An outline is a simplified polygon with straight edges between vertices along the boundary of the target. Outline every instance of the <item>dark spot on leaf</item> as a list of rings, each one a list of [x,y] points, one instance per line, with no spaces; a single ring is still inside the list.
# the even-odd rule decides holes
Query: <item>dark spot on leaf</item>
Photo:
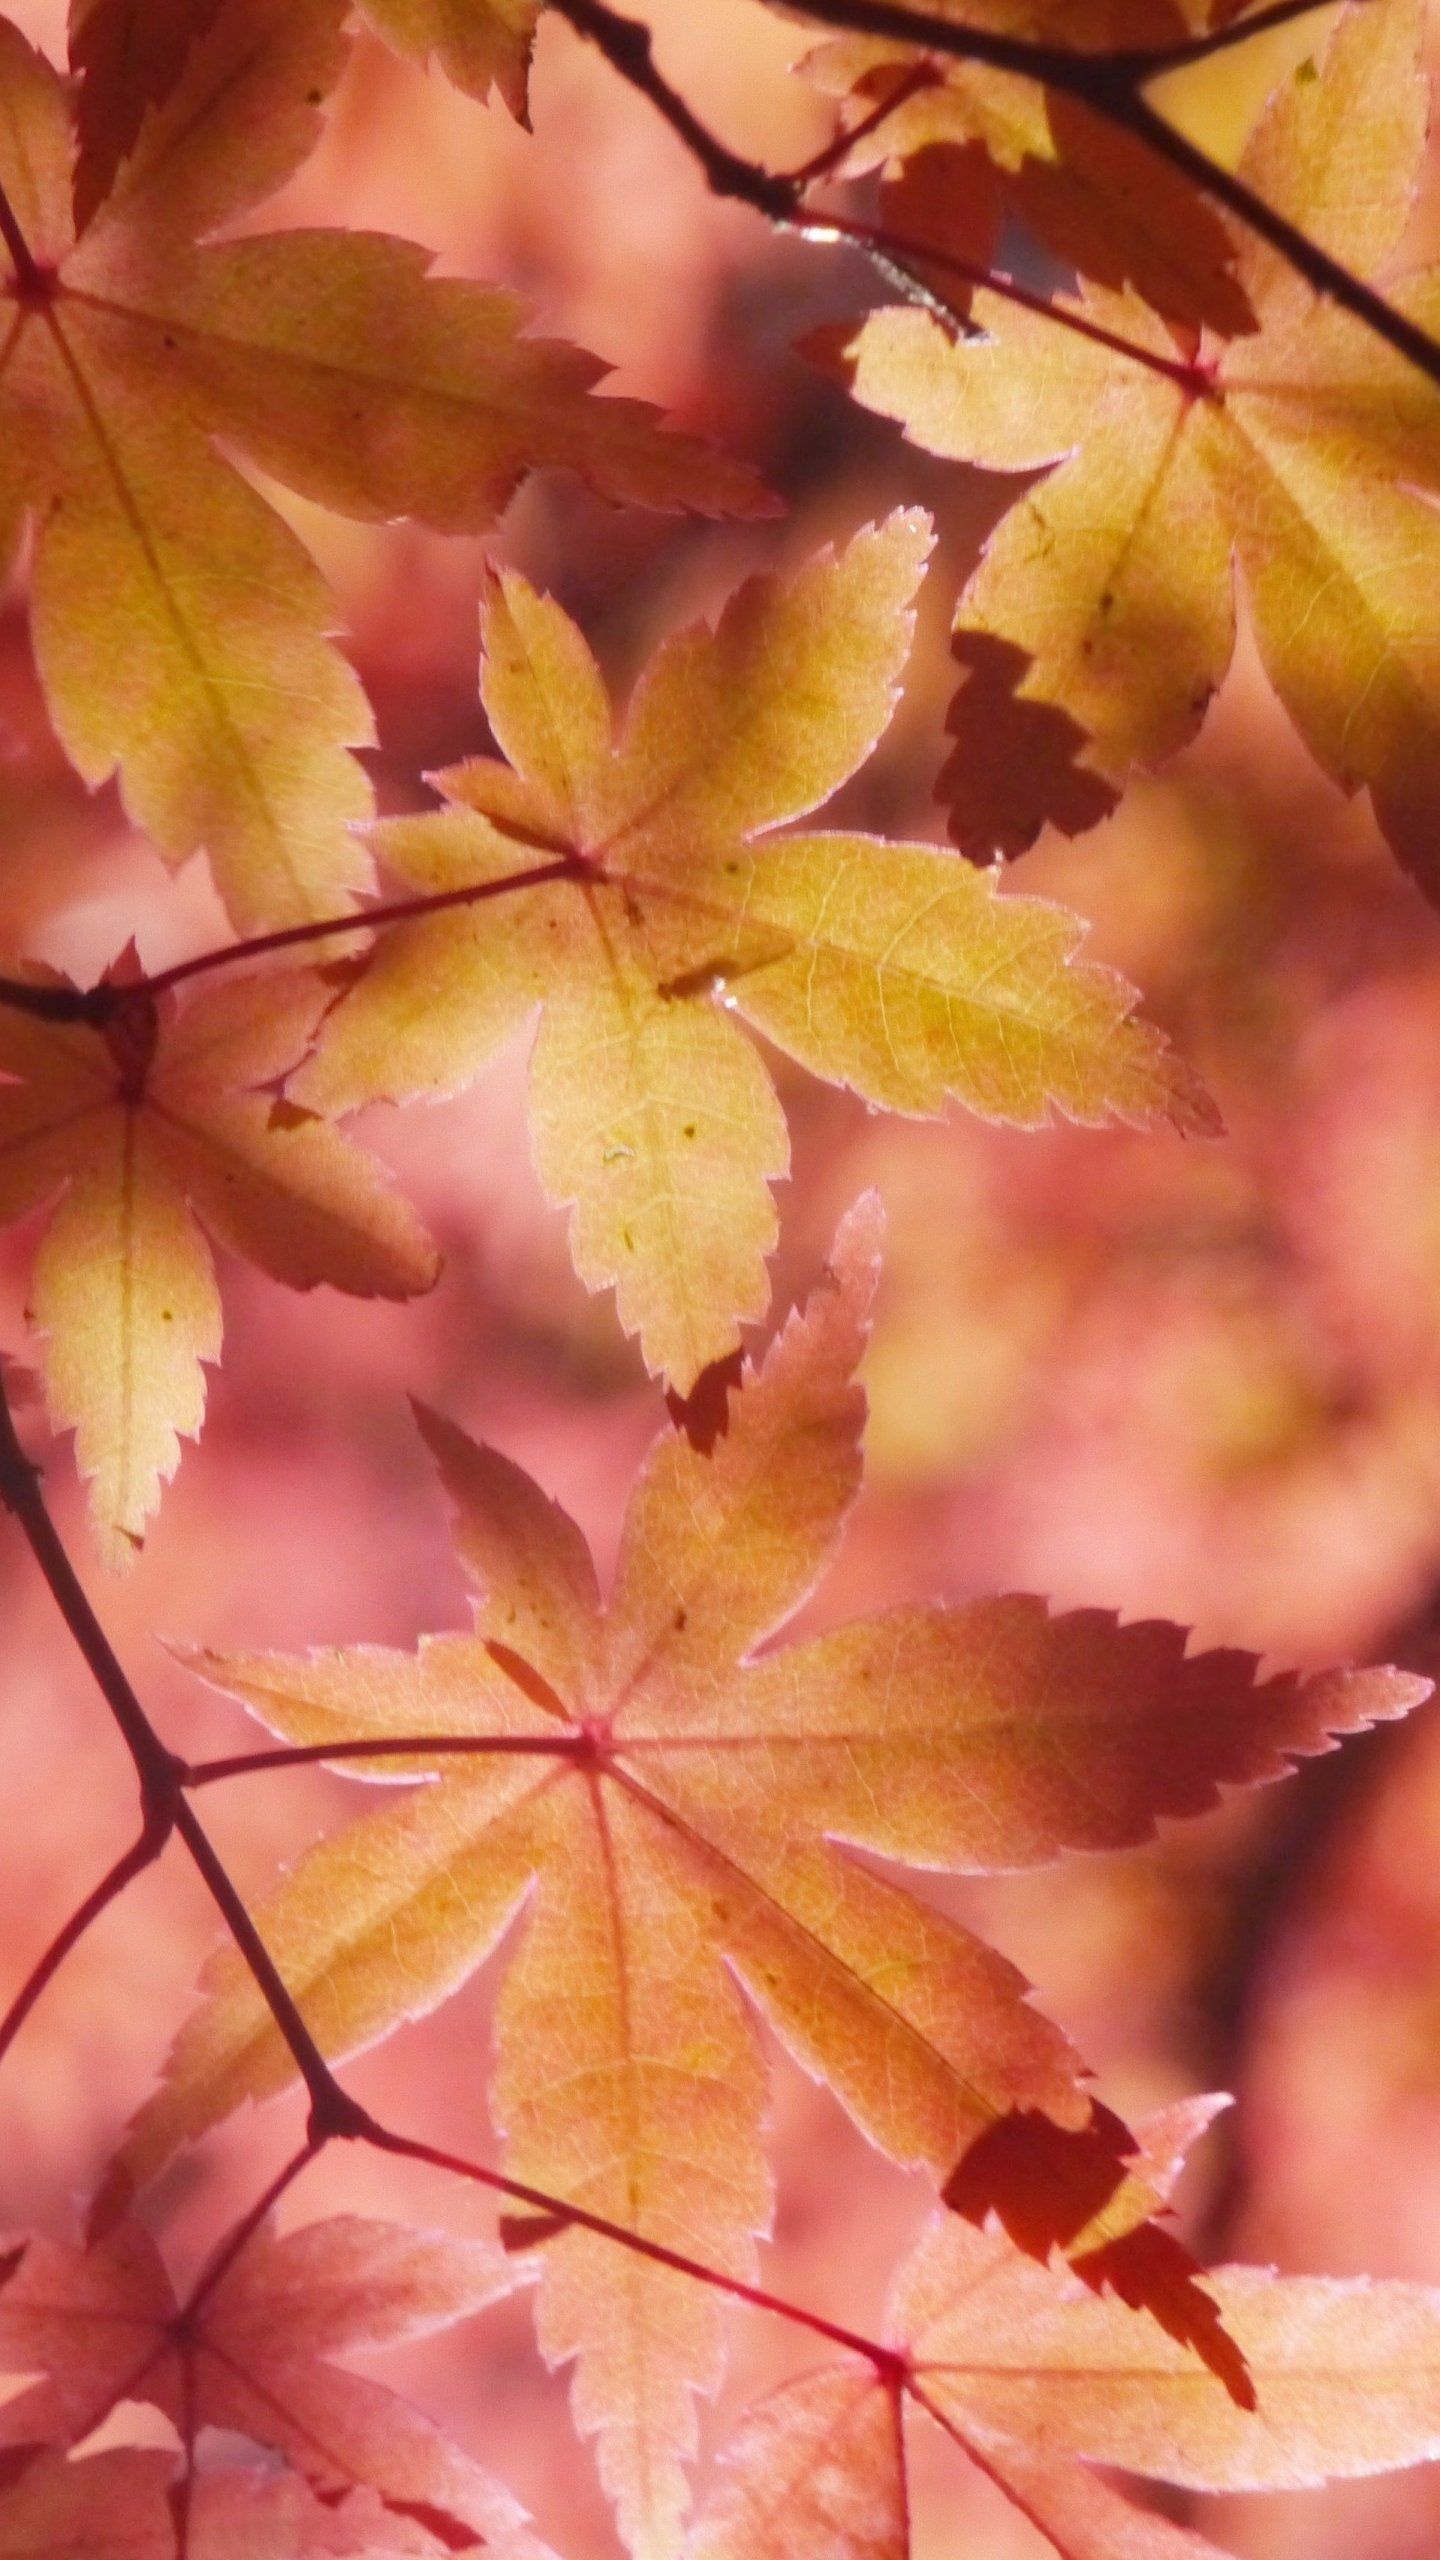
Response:
[[[530,1701],[546,1712],[569,1721],[569,1712],[557,1692],[538,1670],[521,1654],[497,1640],[487,1640],[485,1650],[496,1664]]]

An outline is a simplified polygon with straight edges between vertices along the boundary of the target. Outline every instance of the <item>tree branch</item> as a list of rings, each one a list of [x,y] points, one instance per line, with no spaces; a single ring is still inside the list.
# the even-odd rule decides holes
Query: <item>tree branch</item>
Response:
[[[15,1515],[65,1624],[103,1696],[135,1765],[146,1827],[164,1825],[181,1837],[270,2011],[311,2097],[311,2133],[342,2134],[355,2130],[361,2114],[335,2080],[241,1897],[183,1791],[184,1765],[163,1743],[128,1679],[71,1564],[41,1494],[39,1474],[19,1443],[3,1379],[0,1375],[0,1501]]]
[[[1309,12],[1320,0],[1276,0],[1275,6],[1208,36],[1163,50],[1090,53],[984,30],[892,0],[797,0],[809,20],[842,32],[868,34],[934,55],[1010,72],[1072,99],[1146,147],[1276,250],[1314,290],[1347,311],[1439,386],[1440,344],[1219,162],[1170,125],[1143,94],[1146,83]],[[553,9],[600,51],[618,75],[649,100],[693,156],[714,193],[747,202],[779,228],[813,238],[835,237],[835,225],[805,219],[802,203],[810,166],[788,175],[771,174],[742,158],[707,130],[655,65],[649,30],[598,0],[549,0]],[[892,262],[886,270],[910,299],[936,304],[922,280]],[[877,241],[859,241],[884,269],[887,253]]]

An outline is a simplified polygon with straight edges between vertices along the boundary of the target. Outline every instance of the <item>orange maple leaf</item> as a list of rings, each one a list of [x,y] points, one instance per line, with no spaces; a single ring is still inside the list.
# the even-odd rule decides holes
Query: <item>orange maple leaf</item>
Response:
[[[844,358],[858,396],[931,449],[993,469],[1047,473],[1002,521],[959,601],[955,642],[967,673],[950,720],[959,743],[943,777],[959,843],[980,855],[1022,850],[1049,818],[1074,831],[1113,805],[1133,764],[1156,764],[1193,736],[1234,648],[1233,559],[1238,565],[1262,658],[1280,697],[1317,760],[1344,789],[1367,788],[1389,842],[1430,893],[1440,884],[1440,667],[1432,604],[1440,574],[1440,393],[1428,378],[1299,281],[1276,251],[1246,237],[1236,267],[1260,326],[1227,342],[1206,334],[1192,352],[1134,298],[1093,293],[1068,308],[1101,342],[987,294],[973,303],[985,342],[953,344],[926,314],[888,310],[866,323]],[[1422,0],[1353,0],[1318,65],[1308,60],[1270,103],[1240,166],[1253,190],[1363,277],[1384,269],[1410,210],[1426,120]],[[1422,325],[1440,310],[1434,274],[1405,280],[1393,299]]]
[[[527,1927],[501,1993],[497,2109],[518,2178],[729,2275],[748,2279],[768,2209],[761,2058],[733,1976],[807,2068],[830,2083],[868,2137],[899,2162],[925,2164],[978,2219],[992,2208],[1042,2253],[1065,2245],[1088,2282],[1116,2281],[1211,2360],[1243,2398],[1243,2370],[1176,2242],[1116,2206],[1134,2141],[1082,2091],[1079,2060],[998,1954],[850,1854],[854,1848],[923,1867],[987,1871],[1147,1837],[1159,1814],[1199,1812],[1225,1783],[1272,1779],[1342,1729],[1406,1711],[1428,1684],[1386,1671],[1256,1684],[1251,1656],[1185,1656],[1182,1632],[1088,1613],[1057,1620],[1026,1598],[894,1613],[785,1650],[754,1655],[814,1583],[858,1487],[863,1398],[852,1380],[874,1283],[879,1213],[868,1201],[841,1228],[830,1277],[733,1400],[729,1427],[706,1456],[679,1432],[657,1442],[632,1497],[608,1611],[578,1531],[513,1465],[432,1417],[423,1426],[457,1510],[459,1554],[480,1595],[473,1635],[430,1638],[415,1656],[365,1649],[298,1658],[198,1656],[197,1667],[299,1746],[415,1738],[414,1755],[344,1762],[369,1777],[427,1781],[303,1857],[257,1920],[323,2050],[349,2054],[442,2000],[484,1960],[528,1901]],[[545,2239],[540,2328],[548,2355],[578,2358],[577,2409],[637,2549],[665,2550],[682,2509],[693,2391],[718,2380],[724,2307],[713,2290],[579,2228]],[[111,2195],[133,2188],[243,2099],[285,2087],[295,2064],[232,1951],[207,1973],[207,1994],[122,2150]]]

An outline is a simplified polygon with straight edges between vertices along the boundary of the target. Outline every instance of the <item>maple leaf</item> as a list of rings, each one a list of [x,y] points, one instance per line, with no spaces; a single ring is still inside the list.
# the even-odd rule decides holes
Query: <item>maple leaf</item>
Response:
[[[370,1777],[430,1781],[307,1854],[257,1916],[266,1941],[325,2051],[348,2054],[443,2000],[491,1952],[528,1899],[527,1927],[500,1994],[497,2106],[515,2176],[724,2273],[748,2279],[770,2198],[760,2141],[761,2060],[732,1975],[808,2070],[827,2080],[870,2139],[897,2161],[928,2164],[967,2213],[997,2211],[1043,2253],[1068,2244],[1086,2281],[1125,2285],[1244,2389],[1243,2373],[1177,2243],[1122,2208],[1133,2138],[1081,2091],[1076,2057],[999,1955],[849,1853],[976,1872],[1145,1837],[1159,1813],[1200,1811],[1224,1783],[1269,1779],[1345,1726],[1406,1711],[1428,1684],[1386,1672],[1256,1684],[1248,1655],[1185,1656],[1181,1632],[1085,1614],[1055,1621],[1029,1599],[898,1613],[753,1658],[814,1582],[859,1484],[863,1397],[852,1381],[875,1275],[879,1212],[865,1201],[840,1230],[831,1275],[732,1400],[729,1427],[706,1456],[678,1431],[658,1440],[633,1494],[608,1611],[578,1531],[515,1466],[432,1416],[423,1426],[458,1514],[458,1553],[479,1594],[474,1635],[429,1638],[415,1656],[365,1649],[298,1658],[196,1656],[197,1667],[291,1742],[417,1738],[414,1757],[340,1764]],[[718,2379],[723,2307],[714,2291],[578,2228],[545,2239],[539,2334],[549,2357],[578,2357],[577,2411],[638,2550],[663,2551],[684,2505],[680,2463],[694,2443],[690,2393]],[[110,2178],[106,2210],[243,2100],[285,2087],[295,2065],[234,1955],[224,1952]],[[421,1736],[474,1741],[475,1755],[426,1754]]]
[[[1271,249],[1246,240],[1236,270],[1261,325],[1228,344],[1205,336],[1192,361],[1136,299],[1093,294],[1068,309],[1134,348],[1134,357],[985,294],[973,303],[988,340],[954,346],[926,315],[887,310],[864,326],[845,360],[858,396],[933,450],[998,470],[1048,473],[1002,521],[959,602],[956,652],[972,671],[950,717],[959,744],[944,776],[958,842],[976,853],[1022,850],[1050,817],[1073,830],[1113,804],[1132,764],[1155,764],[1193,736],[1234,648],[1233,555],[1268,675],[1314,756],[1346,791],[1366,787],[1389,842],[1429,893],[1440,891],[1440,668],[1431,606],[1440,570],[1440,402],[1434,386],[1349,316],[1315,298]],[[1271,101],[1240,166],[1254,190],[1362,276],[1382,270],[1404,229],[1425,129],[1421,0],[1358,0],[1341,19],[1319,67],[1308,61]],[[1440,310],[1435,279],[1417,278],[1394,297],[1415,318]],[[1016,758],[1026,727],[1053,752]],[[1056,726],[1074,744],[1075,767],[1053,755]],[[1012,717],[995,720],[996,695],[1010,689]],[[1090,788],[1076,805],[1074,770]]]
[[[636,691],[618,744],[601,675],[573,623],[517,576],[494,583],[485,619],[484,708],[510,764],[479,758],[436,778],[453,806],[444,814],[386,822],[374,841],[408,888],[445,897],[516,871],[517,843],[569,857],[577,875],[466,915],[453,908],[386,931],[292,1089],[300,1102],[328,1111],[456,1088],[541,1004],[545,1010],[530,1072],[534,1150],[550,1198],[573,1206],[572,1256],[588,1287],[615,1285],[620,1318],[682,1394],[738,1345],[740,1321],[764,1312],[776,1223],[768,1185],[788,1169],[787,1132],[770,1080],[737,1015],[811,1070],[892,1110],[933,1115],[950,1094],[990,1117],[1034,1126],[1058,1109],[1075,1119],[1214,1128],[1210,1105],[1157,1033],[1129,1017],[1133,992],[1111,972],[1074,960],[1081,928],[1052,904],[1004,897],[940,849],[847,832],[772,832],[812,811],[857,770],[888,720],[911,635],[910,604],[929,545],[929,519],[906,511],[812,561],[788,586],[768,576],[741,588],[714,629],[694,628],[661,647]]]
[[[77,152],[74,179],[76,229],[83,229],[113,185],[121,164],[134,147],[147,113],[165,103],[182,76],[191,49],[211,28],[226,0],[70,0],[69,65],[82,82],[76,108]],[[496,87],[517,115],[524,111],[529,61],[539,0],[361,0],[367,20],[394,48],[423,62],[433,54],[453,81],[481,98]],[[293,0],[293,15],[335,20],[331,0]]]
[[[103,2560],[175,2560],[175,2523],[165,2494],[175,2465],[167,2454],[115,2449],[73,2463],[45,2453],[25,2463],[14,2482],[0,2488],[0,2554],[7,2560]],[[240,2560],[262,2560],[261,2553],[243,2552]]]
[[[212,27],[223,0],[71,0],[69,19],[69,58],[71,70],[81,83],[75,109],[76,149],[72,188],[76,229],[82,231],[113,185],[121,164],[133,148],[147,112],[164,103],[180,78],[192,46]]]
[[[0,1219],[15,1219],[61,1194],[36,1255],[27,1314],[38,1335],[52,1421],[74,1431],[103,1555],[117,1569],[133,1560],[147,1520],[178,1461],[180,1434],[198,1435],[206,1399],[202,1363],[219,1359],[222,1324],[213,1261],[202,1230],[292,1288],[331,1284],[356,1295],[407,1298],[433,1285],[439,1259],[416,1215],[391,1187],[380,1163],[331,1126],[264,1091],[300,1056],[330,995],[318,975],[300,970],[249,976],[181,1003],[138,987],[113,989],[114,1008],[102,1028],[0,1008],[0,1111]]]
[[[283,2456],[299,2478],[286,2486],[279,2521],[302,2513],[317,2536],[303,2546],[348,2551],[487,2547],[502,2560],[547,2560],[513,2498],[414,2407],[377,2382],[344,2369],[334,2358],[424,2335],[480,2312],[527,2280],[497,2244],[345,2215],[250,2241],[195,2309],[180,2305],[153,2240],[137,2225],[124,2223],[87,2251],[33,2238],[0,2298],[0,2367],[40,2377],[0,2408],[0,2446],[78,2445],[124,2401],[158,2408],[192,2445],[200,2427],[219,2427]],[[317,2516],[301,2493],[306,2487],[325,2503]],[[379,2520],[386,2538],[366,2538]]]
[[[0,556],[8,559],[27,511],[35,521],[33,617],[37,659],[65,750],[92,785],[119,769],[127,809],[174,861],[205,845],[231,913],[246,927],[332,913],[367,876],[350,824],[372,808],[368,783],[348,749],[371,740],[369,711],[354,675],[327,636],[333,609],[314,562],[275,512],[215,447],[218,436],[288,486],[339,512],[378,520],[406,514],[447,532],[486,526],[531,468],[568,465],[609,498],[722,511],[763,507],[752,474],[658,428],[643,406],[593,396],[601,366],[577,349],[524,339],[514,297],[481,285],[429,276],[426,251],[381,235],[304,230],[193,245],[267,196],[308,152],[319,130],[318,107],[344,60],[340,1],[222,0],[77,243],[71,209],[71,115],[64,83],[8,23],[0,22],[0,178],[30,249],[29,273],[6,258],[0,300]]]
[[[931,61],[924,85],[914,86],[916,51],[875,37],[847,37],[817,47],[803,66],[816,85],[844,100],[847,119],[867,126],[841,164],[848,176],[886,168],[893,182],[882,190],[881,226],[901,242],[925,241],[981,268],[994,262],[1006,217],[1018,219],[1056,258],[1104,286],[1130,286],[1172,323],[1239,333],[1255,325],[1248,298],[1235,273],[1235,234],[1192,182],[1079,100],[1044,90],[1032,80],[978,63]],[[1105,20],[1087,30],[1094,42],[1172,42],[1191,32],[1168,0],[1157,0],[1118,31]],[[991,12],[998,30],[1081,46],[1087,31],[1073,7],[1060,12]],[[898,103],[880,123],[870,124],[878,108],[892,95]],[[957,284],[940,268],[938,288],[955,298]],[[991,20],[966,10],[966,21],[987,26]]]
[[[1440,2291],[1415,2285],[1280,2277],[1263,2268],[1222,2268],[1206,2275],[1255,2380],[1259,2409],[1247,2412],[1153,2326],[1017,2252],[1001,2233],[977,2233],[944,2214],[931,2219],[893,2285],[887,2330],[896,2361],[889,2373],[854,2356],[785,2384],[747,2414],[725,2459],[728,2476],[691,2536],[686,2560],[857,2560],[909,2560],[907,2466],[913,2429],[937,2423],[1068,2560],[1219,2560],[1211,2541],[1134,2506],[1086,2466],[1094,2460],[1194,2489],[1290,2488],[1416,2464],[1440,2450],[1433,2381],[1440,2345]],[[1149,2188],[1168,2193],[1187,2146],[1214,2104],[1200,2101],[1153,2119],[1140,2129]]]
[[[433,56],[452,82],[480,99],[496,88],[516,116],[524,116],[528,69],[541,0],[360,0],[366,20],[396,49],[421,61]]]

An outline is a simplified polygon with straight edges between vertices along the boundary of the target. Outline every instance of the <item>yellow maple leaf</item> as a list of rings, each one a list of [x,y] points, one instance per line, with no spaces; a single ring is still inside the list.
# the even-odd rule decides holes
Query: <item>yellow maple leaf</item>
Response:
[[[419,894],[452,897],[547,853],[572,859],[575,875],[469,912],[454,908],[388,929],[291,1090],[324,1111],[457,1087],[539,1003],[545,1008],[531,1073],[535,1157],[550,1197],[573,1206],[572,1252],[587,1286],[615,1285],[621,1319],[681,1391],[737,1345],[739,1321],[764,1312],[775,1223],[768,1184],[788,1168],[787,1132],[766,1071],[737,1016],[816,1073],[892,1110],[930,1115],[952,1094],[989,1117],[1035,1126],[1057,1109],[1080,1121],[1216,1125],[1191,1076],[1151,1028],[1131,1018],[1132,991],[1110,971],[1075,961],[1081,927],[1051,903],[1008,897],[942,850],[847,832],[771,832],[813,810],[855,772],[887,721],[911,636],[910,604],[930,540],[926,518],[903,512],[810,563],[789,586],[767,576],[740,590],[713,631],[694,628],[663,647],[641,680],[618,744],[602,679],[574,624],[516,576],[495,583],[486,617],[483,703],[510,766],[481,758],[439,777],[452,810],[381,826],[375,840],[388,867]]]
[[[529,61],[541,0],[361,0],[365,16],[378,33],[398,50],[420,60],[434,58],[454,84],[481,98],[496,88],[516,115],[524,113]]]
[[[1050,818],[1074,831],[1112,806],[1132,765],[1157,763],[1193,736],[1233,651],[1232,558],[1238,565],[1262,657],[1275,688],[1315,757],[1344,789],[1368,788],[1381,826],[1403,861],[1433,894],[1440,879],[1440,648],[1432,603],[1440,578],[1440,394],[1427,378],[1295,278],[1275,251],[1244,239],[1236,271],[1261,325],[1227,344],[1204,337],[1192,357],[1135,299],[1093,294],[1071,309],[1102,341],[985,295],[973,305],[987,341],[954,346],[925,315],[889,310],[866,324],[848,352],[858,396],[933,450],[994,469],[1047,472],[1001,523],[958,605],[955,646],[968,673],[950,720],[959,742],[944,779],[960,843],[978,852],[1021,850]],[[1308,60],[1272,101],[1241,162],[1247,183],[1317,242],[1366,277],[1385,267],[1409,212],[1425,125],[1421,0],[1354,0],[1318,65]],[[1440,307],[1434,279],[1416,279],[1394,297],[1416,319]]]
[[[340,1],[222,0],[77,243],[71,204],[72,122],[65,84],[8,23],[0,22],[0,178],[27,248],[0,258],[0,558],[9,558],[27,511],[36,525],[32,619],[49,706],[69,755],[92,785],[119,769],[127,808],[174,861],[205,845],[231,913],[246,928],[332,913],[368,875],[351,823],[372,808],[368,783],[348,749],[371,739],[369,712],[355,677],[327,636],[333,610],[318,570],[279,516],[215,448],[219,436],[287,485],[336,510],[377,520],[408,514],[449,532],[487,525],[529,469],[564,464],[612,499],[724,511],[758,504],[750,474],[660,429],[641,405],[593,396],[599,364],[578,350],[522,337],[523,309],[505,292],[428,275],[425,251],[383,236],[314,230],[194,244],[271,193],[309,149],[345,52]]]
[[[324,983],[308,971],[250,977],[184,1003],[117,987],[104,1025],[38,1019],[5,1004],[0,1012],[0,1142],[0,1218],[14,1219],[61,1194],[35,1258],[28,1313],[38,1336],[52,1419],[74,1432],[103,1554],[118,1569],[132,1560],[162,1486],[178,1464],[180,1434],[198,1434],[206,1401],[202,1363],[219,1359],[222,1318],[211,1253],[201,1229],[292,1288],[328,1283],[356,1294],[405,1298],[433,1285],[438,1258],[416,1215],[391,1188],[378,1162],[330,1126],[265,1092],[301,1054],[329,996]]]
[[[1055,1620],[1030,1599],[895,1613],[788,1650],[751,1657],[815,1581],[858,1485],[863,1398],[852,1381],[875,1275],[879,1211],[866,1200],[841,1228],[832,1273],[742,1389],[708,1456],[678,1432],[661,1437],[634,1490],[608,1610],[577,1530],[516,1467],[432,1417],[423,1425],[459,1514],[458,1551],[480,1595],[473,1635],[429,1638],[415,1656],[365,1649],[298,1658],[198,1656],[196,1666],[302,1749],[348,1744],[352,1772],[428,1782],[307,1854],[257,1915],[264,1937],[323,2049],[343,2056],[439,2003],[488,1956],[525,1902],[528,1923],[500,1995],[497,2106],[515,2176],[724,2274],[748,2279],[767,2211],[760,2052],[734,1980],[883,2151],[944,2178],[951,2205],[982,2220],[991,2207],[1042,2257],[1064,2246],[1087,2283],[1112,2284],[1200,2350],[1243,2396],[1244,2375],[1179,2244],[1124,2206],[1131,2137],[1082,2091],[1077,2058],[999,1955],[837,1845],[924,1867],[988,1869],[1143,1837],[1162,1813],[1200,1811],[1223,1780],[1264,1781],[1348,1725],[1406,1711],[1427,1684],[1382,1672],[1256,1685],[1249,1655],[1185,1657],[1181,1632],[1087,1613]],[[713,2290],[587,2230],[545,2240],[541,2340],[552,2359],[578,2358],[577,2409],[638,2551],[665,2551],[685,2501],[681,2466],[695,2439],[690,2395],[718,2379],[723,2308]],[[242,2101],[286,2086],[295,2064],[245,1969],[226,1951],[122,2151],[107,2198],[112,2205]],[[356,1746],[414,1737],[414,1748],[378,1760]]]

